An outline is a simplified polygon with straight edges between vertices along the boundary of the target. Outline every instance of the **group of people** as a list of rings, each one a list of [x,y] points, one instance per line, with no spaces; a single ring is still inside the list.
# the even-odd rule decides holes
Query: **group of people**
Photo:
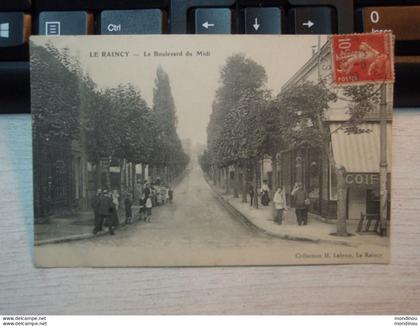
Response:
[[[268,206],[270,201],[270,197],[269,195],[270,189],[266,180],[264,180],[262,186],[260,190],[261,205],[266,206]],[[250,206],[253,206],[254,202],[254,200],[258,200],[258,197],[255,196],[254,188],[252,184],[253,183],[248,183],[248,193],[250,197]]]
[[[110,192],[106,189],[104,190],[98,189],[94,199],[92,203],[92,207],[94,211],[94,228],[93,233],[96,234],[100,231],[102,231],[104,227],[108,227],[108,230],[111,235],[115,235],[115,230],[119,224],[118,212],[119,208],[119,195],[117,191]]]
[[[118,191],[114,190],[111,192],[107,190],[98,189],[92,203],[92,207],[94,212],[94,226],[93,233],[95,234],[107,227],[110,234],[114,236],[115,230],[119,224],[119,220],[120,196]],[[149,223],[151,222],[152,208],[158,206],[173,202],[173,197],[174,193],[171,187],[145,183],[139,199],[139,219]],[[132,208],[133,204],[133,195],[127,192],[124,197],[125,221],[126,224],[130,224],[133,219],[133,212]]]
[[[302,182],[297,182],[294,186],[291,193],[291,197],[293,198],[297,223],[300,226],[308,224],[308,211],[310,204],[310,200],[307,193],[304,189]],[[286,195],[286,191],[284,187],[277,189],[273,197],[274,215],[274,221],[278,224],[282,224],[283,220],[284,212],[289,209],[287,202]],[[268,206],[270,202],[270,189],[266,180],[265,179],[259,193],[260,195],[261,204],[264,206]],[[250,205],[253,205],[254,200],[258,200],[255,196],[253,185],[249,184],[248,191],[250,198]]]
[[[148,184],[146,183],[143,187],[139,202],[140,206],[139,213],[139,219],[149,223],[151,222],[152,210],[153,207],[165,205],[167,203],[172,204],[173,200],[173,195],[174,193],[172,188],[155,184]]]
[[[295,211],[297,222],[299,226],[306,225],[308,224],[308,211],[310,203],[310,200],[306,192],[303,187],[303,183],[296,183],[291,193],[291,195],[294,200]],[[277,224],[282,224],[284,211],[288,209],[286,198],[286,192],[284,187],[282,188],[278,188],[274,195],[273,200],[275,215],[274,219]]]

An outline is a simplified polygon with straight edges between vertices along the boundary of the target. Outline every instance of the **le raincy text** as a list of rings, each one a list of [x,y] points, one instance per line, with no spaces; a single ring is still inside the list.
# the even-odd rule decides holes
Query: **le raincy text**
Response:
[[[207,50],[203,50],[189,51],[191,50],[183,51],[184,50],[178,51],[161,51],[155,50],[153,51],[145,51],[141,54],[137,53],[132,53],[129,51],[93,51],[89,52],[89,58],[125,58],[131,56],[156,57],[195,57],[193,56],[200,57],[211,57],[211,52]]]

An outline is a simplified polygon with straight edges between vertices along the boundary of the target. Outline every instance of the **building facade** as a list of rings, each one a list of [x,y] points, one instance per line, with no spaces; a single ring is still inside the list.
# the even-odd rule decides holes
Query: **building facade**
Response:
[[[390,186],[392,162],[391,157],[392,111],[392,87],[387,86],[386,97],[386,108],[385,117],[381,117],[380,104],[372,111],[366,114],[360,127],[368,132],[349,134],[341,127],[349,118],[348,110],[350,102],[345,99],[340,88],[333,88],[331,78],[331,55],[329,41],[323,47],[319,49],[305,65],[284,85],[283,89],[308,81],[316,83],[321,82],[327,84],[329,89],[335,91],[338,99],[331,104],[325,115],[323,123],[325,128],[330,131],[330,156],[318,149],[308,148],[285,151],[277,156],[277,169],[273,173],[278,185],[284,186],[289,196],[294,184],[298,182],[302,182],[310,198],[310,211],[326,219],[336,219],[339,201],[344,199],[338,197],[338,184],[335,166],[339,166],[344,169],[346,218],[350,220],[359,220],[362,214],[379,216],[380,210],[380,141],[386,141],[387,163],[387,176],[388,218],[390,205]],[[381,134],[380,124],[381,118],[386,119],[386,135]]]

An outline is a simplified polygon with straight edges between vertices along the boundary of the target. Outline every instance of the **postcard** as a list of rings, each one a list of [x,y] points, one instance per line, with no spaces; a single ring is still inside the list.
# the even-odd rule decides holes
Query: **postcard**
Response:
[[[388,263],[390,258],[391,155],[392,148],[393,37],[388,33],[343,35],[201,36],[196,35],[53,37],[31,37],[31,87],[32,95],[35,256],[36,265],[40,267],[127,267],[283,265],[376,263]]]

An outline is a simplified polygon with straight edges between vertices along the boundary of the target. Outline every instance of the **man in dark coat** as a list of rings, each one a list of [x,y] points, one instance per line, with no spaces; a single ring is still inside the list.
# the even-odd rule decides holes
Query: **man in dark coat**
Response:
[[[102,194],[102,193],[101,189],[98,189],[96,194],[92,201],[92,206],[94,213],[94,228],[93,233],[95,234],[100,231],[102,230],[102,224],[103,220],[101,223],[99,212],[99,204]]]
[[[170,186],[168,189],[168,199],[170,204],[172,204],[173,200],[173,197],[174,193],[172,188]]]
[[[151,191],[149,185],[150,184],[146,184],[143,191],[144,191],[145,198],[147,199],[150,195]]]
[[[299,183],[296,183],[291,193],[291,194],[294,198],[295,208],[295,213],[297,218],[297,222],[299,226],[303,225],[307,225],[308,221],[308,213],[309,199],[307,194],[303,187],[303,183],[297,182]]]
[[[247,188],[249,196],[250,196],[250,204],[251,208],[253,206],[254,194],[254,188],[251,182],[248,182]]]
[[[117,208],[117,206],[112,202],[112,198],[111,200],[111,206],[109,210],[108,223],[109,234],[113,235],[115,234],[114,230],[118,227],[119,223]]]
[[[98,211],[99,215],[99,222],[101,226],[105,220],[108,227],[114,223],[111,223],[110,218],[113,211],[112,212],[113,206],[111,197],[109,194],[107,190],[104,190],[102,195],[99,201]],[[111,226],[110,231],[110,233],[113,234],[113,229]]]
[[[126,224],[130,224],[131,223],[132,215],[132,201],[131,197],[132,195],[128,193],[127,195],[126,193],[126,197],[124,201],[125,211],[126,218],[125,222]]]

